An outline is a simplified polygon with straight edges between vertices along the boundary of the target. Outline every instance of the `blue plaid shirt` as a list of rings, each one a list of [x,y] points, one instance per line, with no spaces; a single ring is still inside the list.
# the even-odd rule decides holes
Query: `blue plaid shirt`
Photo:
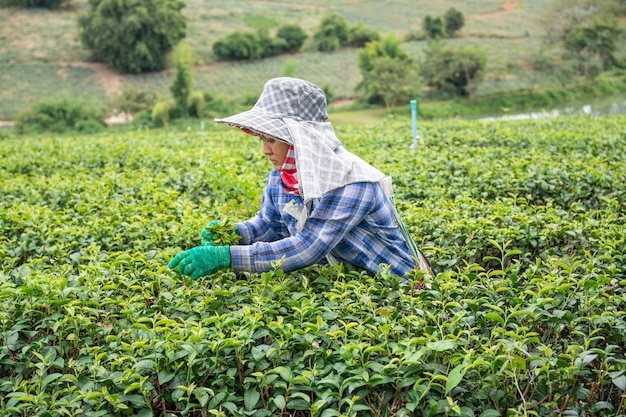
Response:
[[[381,264],[389,265],[391,273],[402,276],[414,267],[409,248],[396,225],[390,203],[380,184],[363,182],[351,184],[331,191],[312,202],[309,216],[301,232],[296,231],[296,219],[285,211],[285,206],[293,200],[302,207],[303,203],[299,196],[285,193],[279,171],[272,170],[266,185],[259,212],[252,219],[235,224],[242,237],[239,245],[231,247],[231,258],[234,271],[264,272],[273,269],[273,265],[285,256],[280,268],[286,271],[292,271],[315,264],[324,264],[326,255],[330,253],[340,262],[345,262],[364,269],[375,274]]]

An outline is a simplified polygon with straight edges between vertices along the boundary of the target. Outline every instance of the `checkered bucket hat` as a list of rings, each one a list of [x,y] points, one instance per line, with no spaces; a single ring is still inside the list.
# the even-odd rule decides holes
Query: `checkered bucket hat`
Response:
[[[216,123],[228,124],[265,136],[293,144],[292,135],[284,119],[300,122],[327,123],[328,119],[326,98],[324,92],[317,86],[305,80],[287,77],[271,79],[265,83],[263,91],[255,105],[252,109],[223,119],[215,119]]]

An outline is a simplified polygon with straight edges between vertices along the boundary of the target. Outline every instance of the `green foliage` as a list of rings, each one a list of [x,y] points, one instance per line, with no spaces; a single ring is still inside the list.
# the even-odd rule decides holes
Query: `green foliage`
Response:
[[[440,39],[445,36],[445,32],[444,21],[442,17],[433,17],[430,15],[426,15],[423,20],[422,29],[429,39]]]
[[[288,44],[286,40],[280,37],[274,38],[270,37],[266,31],[260,30],[255,33],[237,31],[217,40],[213,45],[213,51],[217,58],[221,60],[254,60],[276,55],[286,50]]]
[[[604,73],[592,80],[581,80],[568,84],[566,88],[559,84],[539,88],[509,92],[501,92],[483,95],[475,97],[473,101],[458,98],[454,100],[440,101],[420,101],[418,111],[419,119],[444,119],[459,116],[472,118],[490,116],[506,116],[512,112],[518,113],[532,111],[541,114],[537,109],[549,109],[563,107],[563,103],[581,102],[585,100],[611,95],[614,91],[626,91],[626,74],[614,73]],[[409,113],[408,104],[392,110],[392,114],[405,117]]]
[[[358,63],[363,79],[357,88],[365,93],[366,100],[371,103],[382,103],[389,107],[394,106],[412,96],[418,96],[420,89],[419,77],[416,66],[402,48],[400,39],[393,35],[388,35],[380,41],[374,41],[367,43],[363,49],[359,52]]]
[[[381,39],[380,34],[373,29],[367,27],[361,23],[349,28],[348,39],[347,45],[354,47],[361,47],[365,46],[368,42],[377,41]]]
[[[133,88],[129,88],[123,90],[119,96],[115,101],[115,106],[117,110],[128,113],[133,114],[152,107],[156,100],[156,95],[154,92],[146,90],[140,90]]]
[[[196,118],[201,118],[204,114],[205,103],[204,98],[204,93],[197,91],[191,93],[189,100],[189,115]]]
[[[358,66],[362,73],[368,72],[373,69],[375,60],[379,58],[386,57],[404,62],[410,62],[411,60],[408,54],[403,50],[400,39],[393,35],[388,35],[380,41],[374,41],[367,44],[363,49],[359,51],[358,60]]]
[[[190,97],[192,93],[193,75],[193,58],[191,49],[188,44],[182,43],[175,49],[174,57],[176,72],[173,82],[170,86],[170,90],[175,103],[176,113],[184,116],[189,114],[190,106]]]
[[[151,119],[154,124],[159,127],[163,127],[167,128],[172,117],[172,112],[175,105],[167,98],[163,98],[156,103],[153,107],[151,111]]]
[[[0,7],[11,7],[34,8],[58,9],[63,3],[66,3],[70,0],[0,0]]]
[[[564,48],[569,52],[577,56],[583,64],[582,73],[587,76],[589,73],[589,67],[591,59],[595,57],[599,58],[601,62],[601,70],[607,70],[617,65],[614,55],[617,49],[616,40],[622,35],[622,31],[617,27],[617,22],[614,18],[607,21],[593,21],[590,25],[583,24],[578,26],[564,36],[562,40]]]
[[[297,76],[298,66],[299,68],[298,62],[292,59],[286,59],[280,74],[285,77],[295,77]]]
[[[15,416],[56,415],[203,415],[490,416],[623,416],[626,384],[626,268],[624,228],[626,224],[625,117],[570,117],[525,121],[474,122],[457,120],[421,123],[419,151],[408,153],[410,123],[394,120],[369,128],[337,127],[345,146],[394,177],[398,205],[407,227],[441,272],[419,291],[384,272],[371,277],[340,266],[316,266],[288,274],[277,270],[261,274],[224,272],[192,283],[165,266],[177,252],[200,244],[199,232],[212,218],[244,219],[253,216],[270,166],[254,142],[231,130],[210,133],[160,131],[69,137],[8,138],[0,143],[0,303],[0,414]]]
[[[418,68],[415,64],[386,56],[382,56],[372,61],[372,67],[370,71],[363,73],[362,89],[369,102],[375,103],[381,100],[387,108],[395,107],[398,104],[407,102],[412,98],[419,96],[421,90],[419,81],[419,75]]]
[[[331,13],[323,17],[313,36],[313,46],[315,50],[323,52],[331,52],[341,48],[347,45],[349,38],[349,28],[347,23],[341,15],[337,13]]]
[[[32,133],[51,132],[55,133],[74,132],[94,133],[102,131],[105,127],[104,123],[102,122],[103,114],[102,110],[98,109],[91,103],[79,100],[75,100],[67,96],[60,97],[46,100],[34,104],[32,108],[21,113],[17,117],[15,121],[15,128],[20,133]]]
[[[308,37],[307,33],[298,25],[293,24],[289,25],[286,25],[279,28],[276,34],[277,38],[283,39],[286,44],[284,51],[292,53],[300,50],[305,41]]]
[[[465,23],[464,17],[461,12],[454,8],[449,8],[444,16],[445,28],[445,32],[448,37],[455,37],[457,33],[461,30]]]
[[[223,245],[236,245],[241,241],[241,236],[236,231],[234,224],[230,219],[227,218],[220,221],[216,221],[209,223],[205,229],[207,233],[211,234],[212,236],[211,244],[216,246]]]
[[[486,52],[478,46],[457,46],[436,42],[430,44],[426,51],[424,61],[420,67],[420,73],[427,85],[444,94],[466,96],[472,99],[478,83],[482,80],[487,62]]]
[[[149,0],[138,2],[131,0],[89,0],[90,10],[78,18],[80,40],[85,47],[91,50],[95,58],[114,68],[130,73],[137,73],[162,70],[166,67],[167,55],[178,42],[185,37],[186,21],[181,11],[185,4],[179,0]]]

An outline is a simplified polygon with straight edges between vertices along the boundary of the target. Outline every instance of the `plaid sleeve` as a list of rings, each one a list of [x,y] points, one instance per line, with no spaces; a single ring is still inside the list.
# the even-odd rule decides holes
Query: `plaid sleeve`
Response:
[[[285,236],[281,222],[281,216],[273,202],[274,201],[273,194],[278,192],[275,175],[270,175],[267,182],[264,193],[262,197],[260,209],[256,216],[246,221],[237,223],[236,226],[242,238],[241,245],[249,245],[257,241],[270,242],[275,241]]]
[[[322,262],[327,254],[344,238],[349,231],[359,224],[372,209],[374,204],[373,186],[369,183],[356,183],[328,192],[318,201],[311,212],[302,232],[290,237],[272,242],[257,242],[248,246],[231,246],[231,257],[234,269],[239,271],[262,272],[270,270],[282,259],[281,268],[286,271],[291,271]]]

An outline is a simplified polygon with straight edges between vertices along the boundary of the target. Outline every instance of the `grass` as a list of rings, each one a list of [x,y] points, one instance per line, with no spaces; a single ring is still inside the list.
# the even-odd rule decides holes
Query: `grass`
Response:
[[[329,89],[337,99],[354,97],[354,89],[361,78],[356,63],[357,50],[345,50],[330,54],[308,52],[249,63],[215,63],[212,53],[212,45],[215,40],[235,30],[271,29],[287,23],[297,23],[311,34],[323,16],[331,12],[339,12],[351,26],[360,22],[384,34],[395,33],[401,36],[421,29],[421,22],[426,15],[441,16],[452,6],[463,12],[466,22],[460,42],[477,42],[489,51],[489,75],[483,88],[485,92],[537,82],[526,77],[525,62],[538,44],[540,31],[536,20],[550,0],[528,0],[507,2],[491,0],[469,0],[461,3],[451,0],[435,2],[415,2],[404,0],[382,3],[374,1],[360,2],[347,1],[335,2],[326,0],[285,2],[189,0],[183,12],[189,17],[187,42],[191,45],[198,64],[195,70],[196,88],[235,99],[244,99],[259,92],[267,78],[281,75],[287,59],[298,63],[296,76],[308,79]],[[74,78],[59,73],[59,68],[73,61],[89,66],[90,53],[79,44],[76,22],[77,15],[88,10],[87,0],[74,0],[58,11],[5,9],[0,9],[0,88],[3,93],[0,108],[0,119],[12,119],[21,110],[50,95],[51,91],[85,91],[103,105],[103,89],[109,99],[118,91],[106,90],[100,73],[82,73],[78,87]],[[120,86],[145,88],[165,93],[172,78],[172,70],[135,76],[123,76]],[[412,42],[405,45],[411,55],[418,59],[424,44]],[[43,70],[32,70],[38,64]]]

